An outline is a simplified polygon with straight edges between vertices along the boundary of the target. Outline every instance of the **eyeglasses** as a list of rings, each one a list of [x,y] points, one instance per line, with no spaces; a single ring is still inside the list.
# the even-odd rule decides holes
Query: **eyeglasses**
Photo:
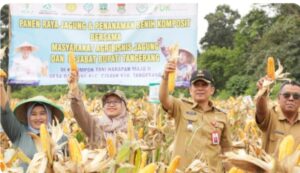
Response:
[[[105,101],[104,104],[105,106],[112,105],[116,105],[121,103],[123,101],[119,100],[112,100],[110,101]]]
[[[284,98],[287,99],[288,99],[292,96],[294,100],[299,100],[300,98],[300,93],[291,93],[288,92],[280,94],[283,95]]]

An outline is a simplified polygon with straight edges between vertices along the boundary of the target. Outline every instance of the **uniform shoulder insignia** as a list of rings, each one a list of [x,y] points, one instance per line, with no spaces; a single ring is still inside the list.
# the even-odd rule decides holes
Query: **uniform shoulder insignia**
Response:
[[[226,114],[228,113],[224,110],[216,107],[214,107],[216,111],[221,112],[225,114]]]
[[[182,101],[186,103],[193,104],[193,101],[189,99],[185,98],[181,98],[181,102]]]

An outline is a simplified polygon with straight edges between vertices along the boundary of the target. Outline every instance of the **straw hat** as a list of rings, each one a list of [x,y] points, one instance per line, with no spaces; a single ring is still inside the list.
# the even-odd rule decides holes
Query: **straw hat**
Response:
[[[14,108],[14,113],[17,118],[21,123],[26,124],[27,124],[27,111],[30,106],[33,103],[42,103],[46,105],[51,110],[52,114],[52,118],[55,117],[57,118],[59,122],[62,122],[64,118],[63,108],[62,110],[62,108],[51,101],[43,96],[35,96],[37,97],[30,98],[26,100],[22,101],[16,105],[15,110]]]
[[[20,52],[23,50],[21,49],[27,47],[31,48],[31,50],[32,52],[37,50],[39,48],[37,46],[33,45],[28,42],[23,42],[23,43],[18,46],[17,46],[15,50],[17,51],[15,52]]]
[[[183,52],[187,55],[189,63],[193,63],[195,58],[194,59],[194,55],[190,52],[185,49],[179,49],[179,55],[182,51]]]

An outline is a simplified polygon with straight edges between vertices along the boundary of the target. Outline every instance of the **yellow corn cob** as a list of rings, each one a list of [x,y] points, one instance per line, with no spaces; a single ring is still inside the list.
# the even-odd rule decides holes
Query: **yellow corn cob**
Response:
[[[173,93],[175,89],[176,77],[176,70],[175,72],[169,73],[168,82],[168,89],[169,93]]]
[[[167,173],[175,173],[178,166],[180,162],[180,156],[176,155],[178,156],[173,157],[175,158],[170,162],[168,169],[167,167]]]
[[[177,61],[179,54],[179,45],[177,44],[173,45],[172,44],[169,48],[170,54],[169,61],[173,61],[173,62],[177,63]],[[175,88],[176,78],[176,71],[175,71],[171,73],[169,73],[168,78],[168,89],[169,93],[173,93]]]
[[[275,80],[275,67],[274,58],[273,57],[269,57],[267,63],[267,76],[273,80]]]
[[[50,164],[52,164],[53,158],[51,152],[52,154],[51,149],[51,145],[50,136],[48,132],[47,128],[45,124],[41,124],[40,129],[40,136],[42,147],[43,152],[47,155],[48,160]]]
[[[71,160],[77,163],[78,164],[80,163],[82,159],[81,150],[78,142],[74,137],[70,137],[68,141],[68,146]]]
[[[229,171],[228,173],[244,173],[244,171],[235,167],[232,167]]]
[[[2,150],[0,153],[0,168],[1,172],[5,170],[6,169],[6,165],[4,161],[4,158],[2,154]]]
[[[293,151],[295,143],[295,140],[293,136],[291,135],[286,135],[288,136],[284,137],[279,146],[279,149],[278,160],[281,161],[287,156],[291,154]]]
[[[133,123],[131,119],[132,118],[129,118],[127,124],[127,135],[129,140],[131,141],[135,140],[134,131]]]
[[[236,167],[232,167],[229,171],[228,173],[237,173],[237,168]]]
[[[113,158],[116,153],[116,148],[112,139],[113,138],[109,138],[106,140],[108,155],[109,153],[110,158]]]
[[[144,132],[144,128],[141,127],[138,132],[138,137],[139,139],[143,139]]]
[[[140,169],[144,168],[147,162],[147,152],[142,152],[142,157],[140,165]]]
[[[0,70],[0,77],[6,78],[7,76],[7,75],[1,68]]]
[[[74,52],[70,52],[68,58],[69,56],[69,62],[71,71],[78,71],[77,65],[75,57]]]
[[[154,163],[150,163],[152,164],[149,164],[139,171],[139,173],[155,173],[156,169],[157,169],[157,165]]]

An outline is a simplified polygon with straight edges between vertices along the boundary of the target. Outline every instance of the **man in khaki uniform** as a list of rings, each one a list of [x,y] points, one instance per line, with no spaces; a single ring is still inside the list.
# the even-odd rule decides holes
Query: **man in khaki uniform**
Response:
[[[202,156],[207,162],[211,171],[217,173],[224,172],[224,170],[220,156],[221,153],[230,149],[231,145],[231,139],[229,131],[228,123],[226,114],[215,107],[209,99],[214,93],[215,90],[214,85],[214,81],[210,73],[206,70],[199,70],[193,73],[191,77],[189,90],[192,100],[178,99],[168,95],[168,74],[172,72],[176,69],[176,64],[173,62],[168,62],[165,68],[160,87],[159,97],[164,109],[175,119],[176,129],[176,134],[174,144],[175,144],[172,158],[179,154],[181,157],[179,169],[184,170],[193,160]]]
[[[282,84],[277,99],[278,104],[272,105],[268,102],[268,91],[262,96],[257,98],[256,105],[256,120],[258,127],[262,130],[263,134],[263,147],[266,151],[266,152],[271,154],[274,153],[281,139],[287,135],[292,134],[296,141],[296,147],[300,142],[300,110],[299,112],[300,104],[300,84],[295,81],[289,81]],[[268,80],[267,77],[262,77],[257,83],[258,89],[262,89],[262,85],[264,80]]]

